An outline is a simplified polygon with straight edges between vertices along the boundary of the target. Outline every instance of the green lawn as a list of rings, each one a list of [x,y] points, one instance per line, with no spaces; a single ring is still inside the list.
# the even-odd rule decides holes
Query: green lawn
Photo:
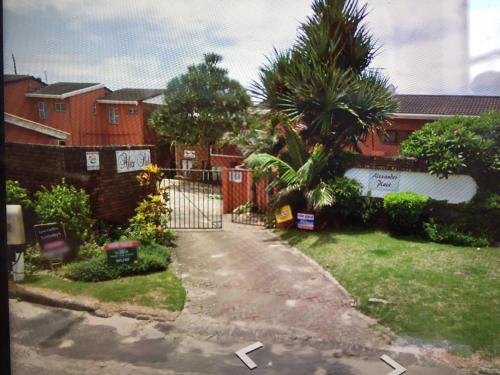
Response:
[[[487,355],[500,356],[500,248],[469,248],[438,244],[415,238],[395,237],[383,232],[372,230],[343,230],[310,233],[293,230],[279,232],[282,236],[329,271],[356,299],[361,310],[369,315],[378,318],[381,323],[392,328],[395,332],[416,342],[421,340],[439,343],[446,341],[453,351],[466,354],[472,351],[480,351]],[[368,305],[370,296],[389,300],[393,304],[380,306]]]
[[[150,274],[127,277],[114,280],[95,282],[96,283],[72,281],[48,275],[35,276],[26,280],[23,284],[35,287],[45,288],[55,290],[72,295],[84,295],[95,298],[101,301],[106,302],[126,303],[173,311],[179,311],[183,308],[186,294],[180,280],[175,275],[168,271]]]

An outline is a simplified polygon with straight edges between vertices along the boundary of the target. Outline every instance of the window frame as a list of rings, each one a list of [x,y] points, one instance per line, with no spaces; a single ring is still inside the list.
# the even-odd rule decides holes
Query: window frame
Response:
[[[54,111],[57,112],[65,112],[66,110],[66,103],[62,102],[58,102],[54,103]],[[61,107],[62,105],[62,109],[61,111]]]
[[[130,115],[137,115],[138,113],[138,109],[135,107],[129,107],[127,110],[127,114]]]
[[[108,122],[113,125],[118,125],[120,120],[119,111],[117,107],[109,107],[108,110]]]
[[[38,118],[44,120],[48,118],[48,106],[47,102],[45,102],[41,101],[37,103],[37,106]]]

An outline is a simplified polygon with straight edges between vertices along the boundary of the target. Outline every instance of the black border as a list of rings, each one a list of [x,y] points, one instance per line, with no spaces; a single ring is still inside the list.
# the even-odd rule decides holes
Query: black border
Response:
[[[0,345],[0,374],[11,374],[11,355],[10,334],[9,311],[8,286],[8,258],[6,233],[5,184],[5,172],[4,155],[5,149],[4,145],[5,141],[4,136],[4,102],[3,79],[3,46],[2,49],[2,58],[0,62],[0,66],[2,73],[2,88],[0,96],[0,111],[2,118],[2,122],[0,125],[0,202],[2,209],[0,209],[0,231],[1,235],[0,263]],[[0,33],[1,39],[3,42],[3,1],[0,0]]]

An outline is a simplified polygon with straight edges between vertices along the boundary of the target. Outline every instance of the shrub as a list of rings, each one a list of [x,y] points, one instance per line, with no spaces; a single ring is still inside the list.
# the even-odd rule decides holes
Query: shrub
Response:
[[[29,245],[26,249],[24,256],[24,272],[27,277],[34,275],[38,271],[45,267],[45,262],[41,254],[41,251],[38,245]]]
[[[481,247],[488,246],[489,242],[486,238],[473,236],[472,234],[468,233],[469,234],[464,233],[454,226],[453,225],[430,223],[424,223],[424,231],[427,237],[434,242],[451,244],[458,246],[468,246]]]
[[[132,275],[151,273],[165,270],[169,265],[171,253],[169,248],[154,244],[139,247],[137,261],[129,264],[111,265],[107,263],[107,259],[104,253],[90,259],[69,264],[63,267],[61,271],[63,276],[72,280],[91,282],[109,280]]]
[[[410,192],[400,192],[398,193],[389,193],[385,195],[383,205],[393,229],[398,231],[405,232],[417,229],[420,231],[428,203],[428,197],[418,194]]]
[[[361,191],[362,193],[362,187],[360,183],[355,180],[344,177],[337,177],[330,181],[329,184],[332,189],[334,200],[334,208],[342,217],[347,218],[355,216],[361,216],[362,202]]]
[[[153,164],[149,164],[151,165],[146,166],[143,171],[136,176],[136,179],[141,187],[145,187],[149,193],[156,195],[161,194],[162,190],[160,185],[163,179],[164,175],[159,166]]]
[[[89,231],[94,223],[91,216],[89,196],[83,189],[77,190],[74,186],[66,184],[63,178],[61,184],[53,186],[49,189],[44,187],[36,193],[36,200],[35,211],[42,223],[57,222],[63,224],[66,231],[69,237],[79,242],[88,237]]]
[[[135,210],[135,216],[130,219],[128,228],[125,234],[128,237],[139,240],[142,243],[150,244],[151,243],[157,243],[166,245],[171,244],[174,237],[173,232],[168,229],[168,225],[170,210],[166,205],[166,201],[162,195],[154,195],[150,194],[147,198],[143,200]]]
[[[335,216],[337,215],[345,221],[356,223],[360,222],[364,224],[372,222],[378,215],[382,207],[382,201],[383,200],[369,196],[362,196],[362,185],[355,180],[344,177],[337,177],[330,182],[334,197],[335,202],[333,206],[333,211]]]
[[[8,180],[6,182],[6,204],[12,204],[21,205],[24,209],[31,208],[33,204],[29,194],[28,190],[22,187],[18,181]]]
[[[247,202],[245,203],[240,205],[236,207],[233,211],[234,214],[243,214],[252,212],[254,208],[254,206],[251,202]]]
[[[97,243],[93,241],[89,241],[84,243],[79,247],[77,255],[77,259],[82,260],[93,259],[91,258],[97,257],[103,254],[104,250]]]

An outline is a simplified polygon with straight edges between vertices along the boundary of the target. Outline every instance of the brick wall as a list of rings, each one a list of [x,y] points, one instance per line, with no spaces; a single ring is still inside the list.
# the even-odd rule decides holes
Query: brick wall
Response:
[[[407,171],[424,172],[428,172],[425,162],[412,158],[395,157],[385,156],[378,156],[356,155],[353,160],[351,167],[374,169],[391,170]]]
[[[209,151],[210,150],[209,146],[190,146],[179,144],[175,145],[175,160],[177,169],[182,169],[182,160],[192,160],[192,165],[191,169],[203,169],[203,161],[208,162],[210,158]],[[185,150],[189,151],[193,151],[196,157],[185,157],[184,154]]]
[[[5,162],[6,178],[19,181],[22,185],[32,192],[39,190],[41,186],[48,186],[59,183],[64,176],[68,183],[85,189],[90,195],[92,210],[95,217],[107,223],[123,224],[132,216],[139,201],[144,195],[143,189],[139,187],[135,179],[138,172],[117,173],[115,151],[120,150],[149,149],[151,153],[151,159],[154,164],[156,160],[155,147],[150,145],[138,146],[94,146],[72,147],[11,143],[5,143]],[[86,171],[86,151],[99,151],[100,170],[94,171]]]

